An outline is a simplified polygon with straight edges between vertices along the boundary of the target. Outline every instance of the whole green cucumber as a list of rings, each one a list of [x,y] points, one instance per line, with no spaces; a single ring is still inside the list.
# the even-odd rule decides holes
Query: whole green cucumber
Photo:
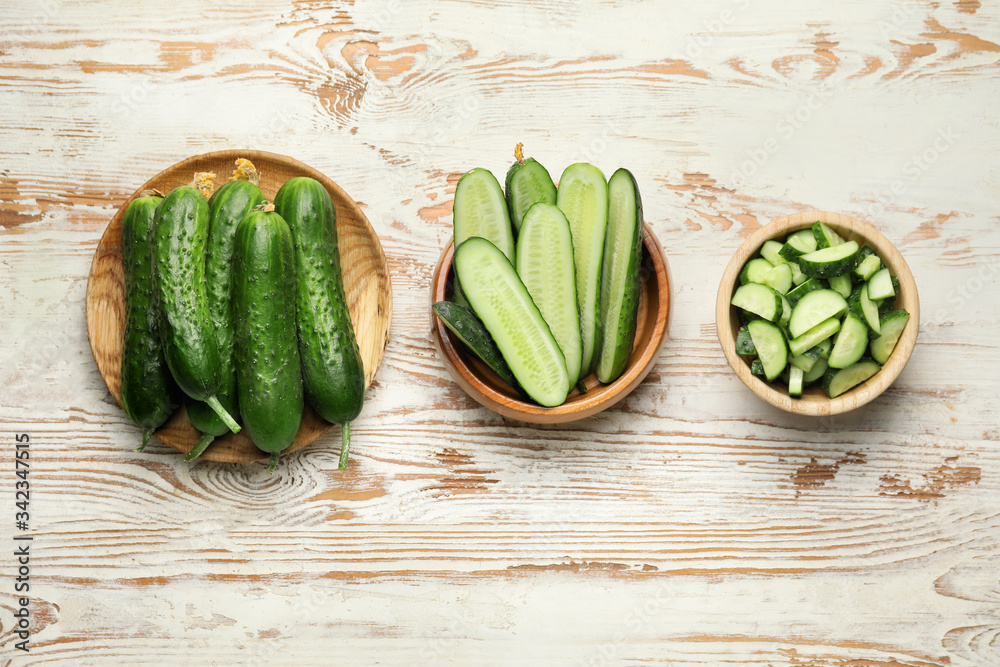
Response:
[[[295,256],[291,234],[285,221],[274,211],[252,211],[240,223],[236,230],[232,297],[233,303],[238,395],[243,422],[250,437],[258,448],[271,454],[269,473],[275,469],[281,452],[291,444],[300,426],[304,408],[302,377],[296,333],[295,284]]]
[[[122,349],[121,386],[123,406],[130,419],[143,428],[142,444],[137,451],[141,451],[148,443],[153,431],[164,423],[180,403],[180,392],[166,364],[160,342],[158,314],[153,294],[151,268],[151,246],[156,209],[162,200],[161,196],[148,196],[144,194],[129,205],[122,222],[122,243],[126,299],[126,321]]]
[[[252,210],[266,201],[258,185],[244,180],[233,180],[223,185],[209,200],[210,220],[206,259],[207,295],[210,315],[215,332],[221,362],[220,385],[216,398],[230,415],[239,415],[232,308],[232,274],[235,232],[238,224]],[[223,435],[230,430],[209,405],[200,401],[190,400],[187,404],[187,415],[194,426],[205,435],[187,456],[186,460],[193,460],[205,450],[215,437]]]
[[[167,365],[182,391],[191,398],[206,402],[232,431],[238,432],[241,428],[218,401],[217,394],[221,385],[221,360],[208,306],[206,272],[206,251],[210,213],[207,201],[198,190],[190,186],[180,186],[165,197],[156,211],[153,251],[153,281],[156,300],[161,313],[161,342]]]
[[[299,346],[302,363],[302,374],[306,398],[318,414],[328,421],[344,425],[340,468],[345,467],[349,448],[349,422],[358,416],[363,406],[365,385],[365,372],[346,300],[341,273],[334,206],[326,188],[316,180],[306,177],[296,177],[286,182],[279,190],[275,198],[275,208],[288,224],[294,241],[296,264],[296,302]]]

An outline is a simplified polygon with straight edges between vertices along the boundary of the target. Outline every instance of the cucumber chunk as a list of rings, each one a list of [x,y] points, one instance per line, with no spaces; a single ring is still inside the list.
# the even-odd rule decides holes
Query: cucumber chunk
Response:
[[[895,297],[896,293],[896,289],[891,276],[887,267],[883,267],[874,274],[868,283],[868,295],[870,299],[882,299]]]
[[[747,312],[752,313],[768,321],[775,321],[781,316],[783,308],[780,294],[766,285],[753,283],[740,286],[735,292],[731,300],[731,304],[738,307]]]
[[[560,347],[517,273],[502,251],[486,239],[475,237],[467,240],[456,249],[454,264],[465,294],[476,313],[493,339],[518,383],[529,396],[543,406],[554,407],[564,403],[571,386],[564,356]]]
[[[586,163],[576,163],[566,168],[561,176],[557,196],[557,204],[568,220],[572,234],[582,345],[581,378],[587,376],[593,369],[600,336],[599,324],[601,277],[607,223],[608,201],[607,183],[603,174],[597,167]]]
[[[812,277],[821,278],[829,278],[841,275],[856,268],[859,251],[859,247],[857,241],[848,241],[838,245],[825,248],[803,255],[799,258],[798,262],[803,272]]]
[[[854,269],[853,273],[855,277],[862,281],[868,281],[872,276],[881,266],[881,260],[869,247],[865,246],[860,249],[858,266]]]
[[[812,224],[811,230],[816,244],[816,249],[822,249],[836,246],[844,243],[844,239],[840,236],[827,225],[818,221]]]
[[[811,384],[821,379],[828,370],[828,362],[824,357],[820,357],[811,370],[805,373],[803,380],[804,384],[807,385]]]
[[[827,289],[820,289],[809,293],[802,297],[794,307],[789,324],[789,331],[792,337],[797,337],[825,320],[838,316],[846,310],[848,306],[847,301],[837,292]]]
[[[790,265],[786,263],[774,266],[763,276],[762,283],[772,288],[781,294],[787,294],[790,290],[792,286],[792,271]]]
[[[759,252],[761,256],[775,266],[786,263],[788,261],[780,254],[783,244],[777,241],[771,240],[767,240],[762,246]]]
[[[756,349],[754,346],[748,330],[747,326],[743,326],[738,330],[735,345],[736,353],[740,355],[756,355]]]
[[[799,336],[792,339],[789,343],[790,351],[792,355],[797,355],[802,354],[811,348],[819,345],[839,331],[841,327],[840,321],[835,317],[831,317]]]
[[[862,358],[868,346],[868,327],[853,313],[848,313],[844,320],[838,333],[828,360],[829,366],[836,369],[841,369],[852,365]]]
[[[790,262],[796,261],[799,256],[812,252],[817,250],[817,244],[811,229],[805,229],[794,233],[788,237],[780,252],[781,256]]]
[[[831,277],[828,281],[830,288],[839,293],[844,297],[847,298],[852,294],[852,288],[851,273],[845,273],[838,276]]]
[[[825,288],[819,280],[813,278],[808,278],[786,294],[789,303],[794,307],[802,297],[810,292]]]
[[[803,392],[804,378],[804,371],[800,368],[792,366],[790,370],[788,385],[788,390],[789,396],[796,398],[801,397]]]
[[[571,389],[580,377],[582,354],[582,345],[577,302],[573,248],[569,225],[561,211],[554,205],[539,203],[531,207],[524,217],[516,247],[516,270],[524,285],[558,343],[564,355]]]
[[[859,302],[859,307],[861,312],[862,318],[875,335],[881,335],[880,319],[877,305],[870,299],[868,285],[867,283],[860,289]]]
[[[760,360],[763,366],[765,376],[769,382],[778,377],[786,367],[788,359],[788,350],[784,335],[780,328],[772,323],[765,320],[755,320],[747,325],[747,327]]]
[[[774,266],[764,258],[755,258],[746,263],[740,275],[740,285],[750,283],[763,283],[763,278]]]
[[[828,397],[832,399],[840,395],[874,376],[881,368],[879,364],[870,359],[865,359],[843,369],[829,368],[823,378],[823,388]]]
[[[880,364],[885,364],[888,360],[898,341],[911,315],[904,309],[891,311],[881,318],[881,335],[870,343],[873,360]]]

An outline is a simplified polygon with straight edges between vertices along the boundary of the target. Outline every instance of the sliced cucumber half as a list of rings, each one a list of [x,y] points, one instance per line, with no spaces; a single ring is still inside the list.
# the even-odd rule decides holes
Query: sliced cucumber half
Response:
[[[794,307],[789,323],[789,331],[792,337],[797,337],[825,320],[838,316],[846,310],[848,306],[847,302],[842,295],[832,290],[826,289],[820,289],[808,293],[800,299]]]
[[[784,370],[788,361],[788,350],[784,335],[778,326],[765,320],[755,320],[747,325],[748,330],[763,367],[765,376],[768,381],[775,380]]]
[[[508,170],[505,181],[505,189],[510,218],[516,230],[520,231],[524,217],[534,204],[539,203],[556,204],[557,191],[548,170],[533,158],[528,158],[516,161]]]
[[[490,171],[477,167],[462,176],[456,188],[453,219],[454,231],[454,240],[456,248],[472,237],[484,238],[500,249],[509,261],[513,262],[515,249],[513,235],[506,200],[498,182]]]
[[[754,283],[748,283],[737,288],[731,300],[731,304],[740,308],[745,311],[770,321],[779,319],[783,311],[782,295],[766,285]]]
[[[568,395],[570,384],[564,356],[559,345],[514,268],[501,251],[489,241],[480,237],[473,237],[461,244],[456,250],[454,263],[465,294],[474,311],[490,334],[520,386],[533,399],[543,406],[552,407],[562,404]]]
[[[572,238],[566,218],[556,206],[545,203],[537,203],[526,212],[516,246],[516,270],[525,287],[560,346],[565,359],[570,390],[580,377],[582,350],[577,301]]]
[[[829,398],[835,398],[840,395],[874,376],[881,368],[879,364],[870,359],[864,359],[844,369],[829,368],[823,378],[823,388]]]

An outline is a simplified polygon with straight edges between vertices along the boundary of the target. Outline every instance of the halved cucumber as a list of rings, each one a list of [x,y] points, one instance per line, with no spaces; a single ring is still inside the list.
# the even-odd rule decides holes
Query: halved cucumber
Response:
[[[892,281],[892,277],[889,272],[889,269],[884,267],[874,273],[868,284],[868,295],[870,299],[882,299],[894,297],[896,294],[895,286]]]
[[[790,352],[793,356],[797,356],[814,347],[819,345],[839,331],[841,326],[840,321],[835,317],[831,317],[805,332],[801,335],[792,339],[789,343]]]
[[[632,174],[627,169],[618,168],[608,181],[608,217],[603,260],[600,305],[600,339],[597,349],[596,376],[601,382],[607,384],[613,382],[624,372],[632,351],[636,328],[641,282],[640,272],[643,237],[643,216],[641,199],[638,186]]]
[[[454,228],[454,242],[456,248],[470,238],[475,237],[485,238],[502,251],[509,261],[513,262],[515,250],[513,235],[506,200],[498,182],[490,171],[480,168],[471,170],[461,177],[457,185],[455,194],[453,224]]]
[[[454,264],[466,297],[496,344],[517,381],[527,394],[541,405],[548,407],[558,406],[565,401],[570,385],[564,356],[552,333],[512,265],[495,245],[483,238],[473,236],[456,249]]]
[[[472,310],[456,303],[447,301],[443,301],[432,304],[432,310],[451,331],[479,358],[505,382],[512,387],[517,387],[517,382],[503,358],[495,343],[482,323]]]
[[[870,343],[872,358],[879,364],[885,364],[895,347],[911,315],[904,309],[891,311],[881,318],[881,335]]]
[[[802,271],[809,276],[819,278],[829,278],[840,275],[855,268],[857,264],[859,248],[857,241],[848,241],[838,245],[825,248],[803,255],[799,258],[798,262]]]
[[[516,270],[563,352],[571,387],[577,383],[581,369],[582,347],[577,300],[572,239],[567,219],[555,205],[537,202],[525,215],[516,246]]]
[[[778,377],[786,367],[788,359],[788,350],[784,335],[780,328],[774,324],[765,320],[756,320],[749,323],[747,327],[760,360],[763,366],[765,376],[769,382]]]
[[[576,163],[566,168],[561,176],[557,196],[557,204],[569,222],[573,241],[582,347],[581,377],[587,376],[593,369],[600,336],[599,323],[602,262],[607,223],[608,201],[607,183],[603,174],[597,167],[586,163]]]
[[[731,304],[767,320],[774,321],[780,318],[783,310],[782,298],[780,294],[771,288],[761,284],[749,283],[736,289],[731,300]]]
[[[852,365],[862,358],[868,346],[868,329],[864,322],[851,312],[844,319],[833,346],[828,361],[830,368],[841,369]]]
[[[801,298],[793,308],[792,316],[789,322],[789,331],[792,337],[797,337],[827,319],[838,316],[846,310],[848,306],[847,301],[837,292],[826,288],[810,292]]]
[[[768,260],[761,258],[756,258],[747,262],[740,274],[740,284],[755,283],[763,283],[763,277],[774,267]]]
[[[881,368],[879,364],[870,359],[864,359],[844,369],[829,368],[823,378],[823,388],[829,398],[833,399],[875,375]]]
[[[557,197],[557,191],[549,173],[541,164],[532,158],[517,160],[508,170],[505,181],[505,189],[510,219],[516,230],[520,231],[524,217],[533,205],[540,202],[555,205]]]

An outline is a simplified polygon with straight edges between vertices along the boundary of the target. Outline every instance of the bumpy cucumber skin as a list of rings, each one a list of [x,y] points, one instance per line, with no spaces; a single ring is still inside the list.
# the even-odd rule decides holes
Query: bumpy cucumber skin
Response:
[[[232,263],[236,228],[246,214],[265,201],[264,195],[255,184],[239,180],[226,183],[209,200],[210,220],[206,259],[206,279],[210,314],[215,332],[221,363],[220,383],[217,398],[227,412],[234,416],[239,414],[235,361],[235,351],[232,312]],[[186,409],[189,420],[201,432],[221,437],[230,430],[211,407],[200,401],[188,400]]]
[[[289,446],[299,429],[304,409],[302,379],[296,330],[295,289],[295,256],[291,234],[286,223],[277,213],[257,211],[248,214],[237,226],[235,242],[232,301],[233,305],[238,395],[245,429],[256,446],[264,452],[278,454]]]
[[[613,295],[608,291],[611,265],[614,253],[628,252],[628,264],[625,276],[624,292],[618,317],[610,322],[610,315],[602,312],[603,332],[598,353],[597,376],[602,383],[609,383],[621,376],[630,358],[636,333],[638,308],[641,289],[641,269],[643,238],[643,210],[638,185],[632,173],[624,168],[619,168],[609,180],[609,216],[602,271],[602,311],[606,311],[613,302]],[[635,218],[627,222],[633,225],[633,236],[629,248],[615,248],[612,244],[611,196],[618,179],[627,179],[635,199]]]
[[[151,248],[156,208],[163,199],[159,197],[141,197],[131,203],[122,221],[122,237],[126,298],[126,322],[122,350],[121,386],[123,406],[130,419],[149,433],[163,424],[180,403],[180,392],[166,364],[161,346],[159,330],[159,313],[153,296]]]
[[[154,246],[153,273],[156,299],[162,315],[161,338],[165,358],[175,380],[185,394],[197,400],[205,400],[216,395],[221,384],[221,361],[208,303],[206,273],[206,254],[210,215],[208,203],[198,190],[190,186],[181,186],[169,193],[157,209]]]
[[[365,372],[347,304],[341,273],[334,206],[328,192],[318,181],[305,177],[296,177],[285,183],[275,197],[275,209],[285,219],[291,231],[295,250],[297,322],[303,381],[307,400],[320,416],[333,423],[349,422],[358,416],[364,406]]]
[[[504,188],[510,219],[515,229],[519,231],[527,211],[536,203],[541,202],[556,205],[557,190],[547,169],[533,158],[528,158],[523,161],[515,161],[507,171]],[[526,197],[518,194],[518,182],[528,178],[528,183],[532,190]],[[541,185],[536,189],[534,185]],[[534,179],[529,178],[534,175]]]

